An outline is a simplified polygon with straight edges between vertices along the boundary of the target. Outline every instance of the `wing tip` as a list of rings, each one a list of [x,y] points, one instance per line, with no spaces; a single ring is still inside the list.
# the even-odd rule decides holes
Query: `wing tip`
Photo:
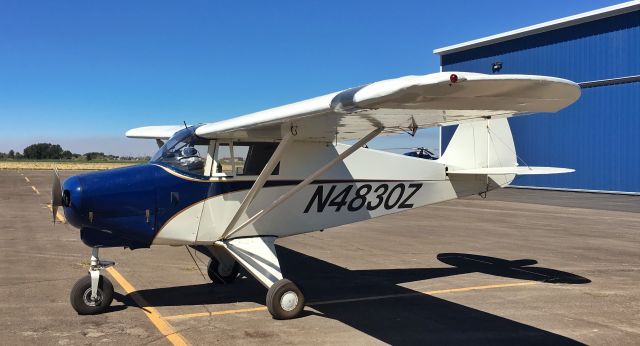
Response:
[[[174,133],[180,130],[183,127],[179,125],[162,125],[160,126],[147,126],[130,129],[125,132],[125,136],[128,138],[145,139],[167,139],[171,137]]]

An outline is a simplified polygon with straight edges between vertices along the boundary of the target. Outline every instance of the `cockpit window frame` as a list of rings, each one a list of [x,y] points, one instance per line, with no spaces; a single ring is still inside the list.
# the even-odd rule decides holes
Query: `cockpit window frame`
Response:
[[[177,172],[195,177],[208,179],[211,175],[213,161],[211,153],[211,145],[216,143],[213,140],[201,137],[196,135],[195,131],[200,125],[186,127],[177,132],[159,148],[150,160],[149,163],[158,164],[176,171]],[[203,173],[201,174],[179,168],[181,167],[162,159],[168,157],[169,151],[182,142],[189,142],[195,142],[202,141],[202,144],[193,144],[196,145],[206,145],[207,147],[206,157],[204,158],[203,169]]]
[[[219,140],[211,140],[215,142],[212,157],[211,177],[217,178],[228,177],[236,177],[235,170],[235,160],[233,148],[233,140],[217,139]],[[224,145],[228,145],[229,149],[230,158],[231,158],[232,169],[230,174],[226,172],[217,172],[217,165],[219,164],[218,160],[219,148],[221,144]]]
[[[260,143],[273,143],[273,141],[251,141],[223,138],[210,139],[198,136],[195,131],[200,125],[187,127],[177,132],[158,149],[149,162],[149,163],[156,164],[166,167],[179,173],[201,179],[215,180],[220,178],[249,177],[255,177],[259,174],[238,174],[237,170],[238,164],[236,160],[234,149],[236,143],[240,145],[250,145]],[[175,146],[183,142],[186,143],[197,143],[192,146],[201,145],[207,145],[207,150],[202,169],[202,174],[196,173],[187,169],[181,169],[181,166],[163,159],[169,157],[174,157],[176,151]],[[220,151],[220,146],[228,146],[231,166],[231,170],[217,172],[218,168]],[[279,175],[279,163],[271,175]],[[202,149],[198,152],[202,158]],[[198,145],[197,142],[205,142]],[[245,166],[248,163],[244,162]],[[271,157],[270,155],[267,160]]]

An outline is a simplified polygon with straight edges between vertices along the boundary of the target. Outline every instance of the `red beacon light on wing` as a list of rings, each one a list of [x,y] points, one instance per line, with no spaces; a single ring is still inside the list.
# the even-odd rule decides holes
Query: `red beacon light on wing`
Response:
[[[452,84],[458,82],[458,76],[455,74],[451,74],[449,79]]]

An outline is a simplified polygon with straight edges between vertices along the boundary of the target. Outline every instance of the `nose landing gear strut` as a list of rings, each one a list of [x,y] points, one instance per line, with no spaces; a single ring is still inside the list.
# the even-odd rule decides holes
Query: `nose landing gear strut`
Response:
[[[101,275],[101,271],[115,264],[113,261],[101,261],[99,258],[99,248],[92,248],[91,262],[88,275],[81,278],[74,284],[70,294],[70,301],[72,306],[77,313],[81,315],[89,315],[102,313],[109,307],[113,299],[113,285],[105,276]]]

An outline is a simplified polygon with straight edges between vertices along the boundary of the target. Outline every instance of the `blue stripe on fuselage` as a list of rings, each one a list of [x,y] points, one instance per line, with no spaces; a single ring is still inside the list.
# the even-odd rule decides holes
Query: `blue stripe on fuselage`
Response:
[[[165,165],[153,163],[106,171],[83,174],[78,176],[84,194],[81,210],[68,210],[72,214],[77,214],[79,221],[73,224],[82,229],[82,239],[88,246],[124,246],[132,248],[149,247],[159,231],[170,219],[189,207],[206,199],[229,193],[250,189],[255,180],[235,181],[208,181],[207,177],[191,175],[176,171]],[[270,180],[265,183],[265,187],[287,186],[299,184],[302,180]],[[386,180],[318,180],[312,184],[371,182],[382,182]],[[93,212],[93,220],[88,219],[89,212]],[[147,221],[146,210],[149,210],[149,220]]]

